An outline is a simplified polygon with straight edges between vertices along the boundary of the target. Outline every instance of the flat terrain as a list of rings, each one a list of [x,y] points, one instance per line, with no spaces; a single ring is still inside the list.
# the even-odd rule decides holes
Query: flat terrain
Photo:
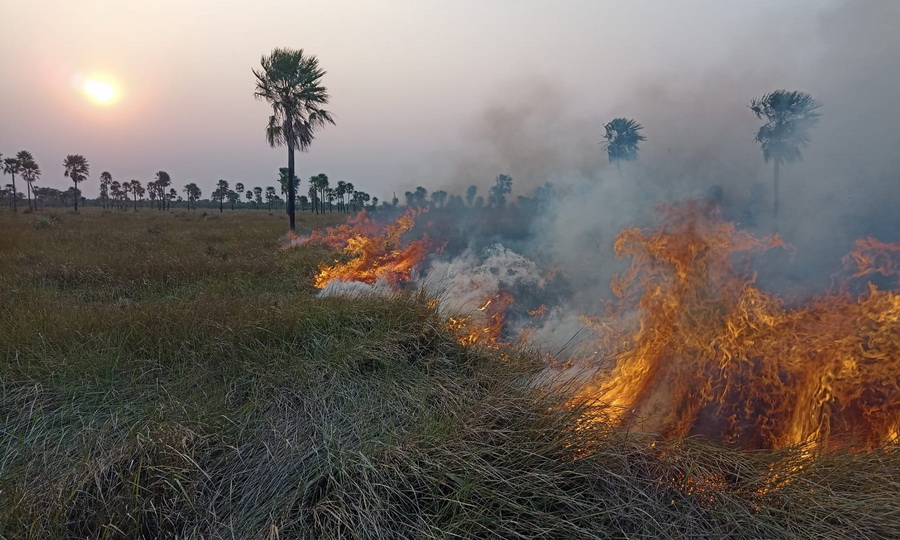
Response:
[[[900,453],[894,448],[861,455],[837,454],[810,460],[801,450],[750,453],[720,448],[694,440],[667,443],[583,421],[591,403],[561,408],[565,393],[530,384],[543,365],[527,351],[488,351],[460,346],[427,300],[413,291],[390,298],[317,298],[310,279],[329,251],[315,246],[281,250],[288,219],[279,211],[104,211],[90,207],[83,212],[0,213],[0,538],[900,538]],[[298,233],[336,221],[342,216],[298,214]]]

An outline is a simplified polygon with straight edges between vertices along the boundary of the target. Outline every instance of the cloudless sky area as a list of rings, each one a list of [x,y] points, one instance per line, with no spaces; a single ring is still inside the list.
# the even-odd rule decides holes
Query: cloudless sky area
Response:
[[[301,180],[323,171],[334,181],[346,180],[382,199],[420,185],[435,187],[479,182],[487,186],[496,173],[528,174],[522,171],[485,169],[486,178],[460,178],[465,164],[494,145],[484,133],[498,107],[520,102],[542,107],[545,94],[566,117],[587,119],[578,137],[598,154],[597,166],[605,165],[600,143],[603,121],[616,116],[635,117],[647,127],[646,149],[660,152],[663,140],[677,140],[683,118],[659,114],[660,109],[702,111],[704,100],[726,101],[743,123],[737,136],[764,169],[752,136],[759,123],[746,108],[749,99],[778,88],[806,90],[822,100],[835,88],[827,74],[830,33],[853,3],[834,0],[552,1],[506,0],[403,1],[173,0],[0,0],[0,150],[6,157],[24,149],[32,152],[44,173],[37,185],[66,188],[62,164],[66,154],[83,154],[91,164],[91,177],[82,187],[87,196],[96,196],[99,172],[110,171],[116,180],[152,180],[156,170],[169,171],[175,186],[197,181],[207,197],[218,178],[253,186],[277,185],[277,169],[286,165],[286,149],[268,147],[263,134],[271,106],[254,99],[253,69],[275,47],[301,48],[319,57],[336,124],[321,131],[308,153],[298,155],[297,168]],[[113,103],[99,104],[86,97],[81,85],[88,79],[109,80],[118,91]],[[897,57],[876,39],[870,54]],[[545,139],[569,137],[550,128]],[[693,114],[693,122],[711,122],[715,119]],[[855,39],[867,40],[865,27]]]

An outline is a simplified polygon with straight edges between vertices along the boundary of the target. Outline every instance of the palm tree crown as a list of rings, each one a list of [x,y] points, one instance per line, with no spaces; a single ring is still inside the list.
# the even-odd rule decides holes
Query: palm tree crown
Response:
[[[821,115],[816,110],[822,106],[807,93],[796,91],[777,90],[751,101],[750,108],[757,118],[766,119],[767,123],[759,128],[754,140],[760,144],[765,161],[774,161],[780,164],[801,159],[801,148],[807,146],[810,140],[810,130],[817,125]]]
[[[639,133],[643,128],[641,124],[632,119],[620,118],[616,118],[604,125],[606,133],[604,137],[606,140],[606,148],[610,162],[631,161],[637,159],[638,147],[640,142],[647,138]]]

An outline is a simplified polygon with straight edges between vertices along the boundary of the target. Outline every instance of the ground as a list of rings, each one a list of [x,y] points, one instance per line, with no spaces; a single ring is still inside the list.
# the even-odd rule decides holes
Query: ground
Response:
[[[751,453],[721,448],[697,440],[663,441],[583,420],[598,417],[595,403],[563,407],[566,389],[532,384],[543,365],[528,351],[497,352],[460,346],[426,298],[412,291],[389,298],[317,298],[310,279],[328,250],[314,246],[281,250],[288,219],[278,211],[107,211],[90,207],[81,212],[0,213],[0,537],[7,538],[784,538],[900,538],[900,457],[895,449],[810,459],[799,450]],[[299,214],[298,233],[341,219],[337,213],[319,217]]]

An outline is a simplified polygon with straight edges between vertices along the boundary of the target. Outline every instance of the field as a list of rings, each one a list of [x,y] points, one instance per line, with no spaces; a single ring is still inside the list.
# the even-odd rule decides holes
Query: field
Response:
[[[279,249],[288,222],[281,212],[149,211],[121,212],[90,208],[81,213],[0,214],[0,538],[32,538],[900,538],[900,454],[893,448],[862,454],[840,453],[811,458],[801,448],[775,452],[741,452],[694,440],[664,441],[583,420],[602,414],[592,402],[563,408],[568,389],[541,386],[543,365],[530,351],[493,351],[460,346],[424,295],[411,291],[391,297],[318,298],[310,282],[326,248]],[[298,213],[298,233],[339,220],[339,214],[318,217]]]

